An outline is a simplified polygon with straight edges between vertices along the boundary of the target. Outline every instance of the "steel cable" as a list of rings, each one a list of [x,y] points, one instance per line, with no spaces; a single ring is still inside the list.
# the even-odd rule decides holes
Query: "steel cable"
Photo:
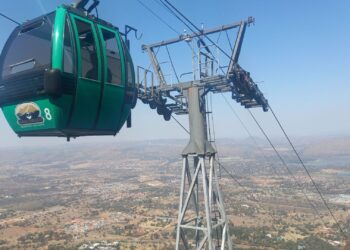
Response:
[[[0,17],[1,16],[10,21],[16,24],[17,25],[21,25],[21,24],[13,19],[2,13],[0,13]]]
[[[299,161],[316,190],[325,206],[329,212],[329,213],[335,222],[340,231],[345,239],[348,237],[346,235],[339,223],[334,214],[330,208],[323,195],[318,186],[312,177],[309,171],[294,146],[286,132],[270,105],[269,104],[269,108],[274,117],[283,133],[288,142],[292,148]]]

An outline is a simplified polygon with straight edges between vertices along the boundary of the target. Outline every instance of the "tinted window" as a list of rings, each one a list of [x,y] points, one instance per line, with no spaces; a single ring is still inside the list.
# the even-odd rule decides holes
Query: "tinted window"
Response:
[[[17,36],[12,41],[7,50],[4,60],[2,75],[4,79],[18,73],[29,72],[51,68],[51,41],[55,12],[36,21],[27,24],[18,30]]]
[[[81,60],[81,76],[85,78],[93,79],[94,80],[98,80],[98,59],[95,41],[93,33],[91,24],[80,20],[76,20],[76,24],[78,32],[80,44]]]
[[[73,66],[74,68],[73,59],[73,51],[71,35],[70,30],[70,26],[68,22],[68,18],[67,18],[65,23],[64,40],[63,60],[63,68],[64,72],[71,73],[73,73]]]
[[[127,69],[127,86],[130,87],[134,87],[134,71],[131,58],[128,50],[124,42],[122,41],[123,50],[125,51],[125,61]]]
[[[121,81],[121,62],[119,49],[117,41],[116,33],[115,32],[111,32],[104,29],[101,29],[103,36],[104,41],[104,45],[106,49],[107,65],[107,77],[106,81],[110,83],[120,83]]]
[[[129,87],[134,87],[134,75],[132,63],[130,56],[131,55],[128,55],[127,62],[127,66],[128,78],[128,82],[127,82]]]

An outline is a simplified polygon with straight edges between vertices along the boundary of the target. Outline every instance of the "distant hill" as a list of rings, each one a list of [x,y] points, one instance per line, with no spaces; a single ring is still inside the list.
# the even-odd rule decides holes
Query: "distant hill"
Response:
[[[320,140],[316,142],[313,142],[309,144],[306,144],[303,151],[303,154],[307,156],[340,156],[349,155],[350,157],[350,137],[346,137],[342,138],[325,138]]]
[[[69,143],[62,145],[55,146],[29,147],[20,147],[8,149],[0,149],[0,157],[3,161],[12,161],[22,159],[39,159],[49,161],[54,161],[61,158],[68,157],[72,159],[84,159],[88,154],[90,159],[112,159],[121,154],[127,153],[130,157],[138,157],[180,159],[182,151],[189,141],[185,139],[164,139],[162,140],[137,141],[109,143],[100,142],[96,143]],[[326,158],[330,157],[333,159],[342,156],[350,157],[350,137],[292,137],[292,141],[298,151],[304,159]],[[236,156],[244,158],[249,158],[253,156],[260,157],[264,154],[266,156],[276,156],[267,141],[256,136],[253,141],[251,138],[221,138],[217,139],[216,144],[220,156]],[[281,154],[286,156],[293,155],[291,148],[284,138],[272,138],[274,145]]]

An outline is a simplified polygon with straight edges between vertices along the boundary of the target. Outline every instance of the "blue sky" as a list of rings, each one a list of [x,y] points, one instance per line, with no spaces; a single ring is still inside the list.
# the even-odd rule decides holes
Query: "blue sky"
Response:
[[[291,1],[283,0],[188,0],[170,1],[176,6],[198,26],[202,24],[207,28],[232,23],[251,16],[255,17],[257,23],[247,29],[240,59],[241,66],[248,70],[256,81],[263,81],[259,86],[280,118],[289,134],[297,136],[330,136],[350,135],[349,95],[350,91],[350,21],[348,17],[350,9],[350,1],[344,0],[295,0]],[[141,52],[141,45],[155,42],[178,36],[174,32],[164,25],[135,0],[124,1],[102,0],[99,9],[100,16],[123,29],[124,25],[128,24],[138,28],[143,35],[141,40],[132,39],[132,56],[136,65],[148,66],[149,62],[146,54]],[[133,114],[133,128],[122,130],[116,138],[90,138],[78,139],[74,143],[101,140],[112,140],[117,141],[168,138],[186,138],[186,133],[173,121],[165,122],[155,112],[139,102]],[[54,10],[57,5],[71,1],[47,0],[14,0],[2,2],[0,11],[19,21],[30,19],[49,11]],[[213,96],[216,133],[218,137],[241,137],[246,135],[236,118],[232,114],[220,95]],[[52,138],[48,139],[17,139],[1,114],[0,119],[0,140],[2,145],[30,145],[46,143],[50,144],[63,143],[63,139]],[[151,8],[179,32],[186,28],[153,0],[140,0]],[[185,61],[190,63],[189,51],[182,48],[170,47],[179,72],[185,72]],[[270,113],[263,113],[260,109],[253,111],[270,134],[275,136],[280,135]],[[232,100],[232,105],[253,134],[260,135],[246,111]],[[15,26],[4,19],[0,19],[0,49]],[[187,126],[187,117],[179,117],[180,121]]]

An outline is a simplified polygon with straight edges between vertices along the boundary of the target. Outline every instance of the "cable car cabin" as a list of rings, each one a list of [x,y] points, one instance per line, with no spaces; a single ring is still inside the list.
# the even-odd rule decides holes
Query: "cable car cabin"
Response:
[[[0,105],[8,122],[14,131],[20,136],[55,136],[74,137],[92,135],[115,135],[122,127],[136,103],[137,93],[135,85],[135,78],[132,60],[117,28],[80,10],[67,6],[59,6],[56,11],[27,22],[15,29],[8,40],[2,52],[0,59],[1,78],[0,85]]]

